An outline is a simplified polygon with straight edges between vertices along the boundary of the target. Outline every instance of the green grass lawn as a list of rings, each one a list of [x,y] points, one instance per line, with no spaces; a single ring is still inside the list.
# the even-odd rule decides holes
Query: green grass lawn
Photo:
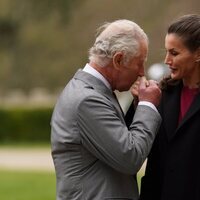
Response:
[[[56,198],[56,183],[55,172],[53,171],[46,171],[48,172],[40,171],[18,171],[1,169],[0,167],[0,200],[55,200]],[[28,144],[27,145],[23,145],[19,144],[21,145],[0,145],[1,148],[12,148],[17,148],[15,149],[21,148],[28,149],[49,148],[49,145],[40,144],[36,145],[32,145]],[[140,188],[140,178],[143,174],[144,173],[140,171],[138,174],[138,184]]]
[[[0,199],[3,200],[55,200],[56,187],[55,178],[55,174],[52,172],[40,172],[20,171],[16,171],[0,170]],[[140,186],[140,175],[139,173],[138,179],[138,183]]]
[[[28,172],[20,171],[14,171],[0,170],[0,199],[3,200],[55,200],[56,185],[55,180],[55,174],[52,172],[34,172],[26,171]]]

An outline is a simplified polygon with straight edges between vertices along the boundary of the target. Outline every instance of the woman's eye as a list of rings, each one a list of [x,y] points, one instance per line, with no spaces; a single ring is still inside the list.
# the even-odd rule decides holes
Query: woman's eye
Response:
[[[169,52],[172,53],[170,54],[174,56],[178,55],[178,52],[174,51]]]

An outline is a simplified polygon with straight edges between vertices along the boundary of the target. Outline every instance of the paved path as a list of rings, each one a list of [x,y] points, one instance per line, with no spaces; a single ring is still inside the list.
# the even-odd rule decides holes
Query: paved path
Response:
[[[50,149],[46,148],[0,148],[0,169],[20,170],[33,170],[48,171],[52,171],[54,170],[53,161],[52,161]]]
[[[19,170],[33,170],[46,171],[50,171],[54,172],[54,168],[53,163],[51,156],[50,148],[6,148],[0,147],[0,169]],[[140,171],[140,173],[144,174],[144,171],[146,163],[145,162]]]

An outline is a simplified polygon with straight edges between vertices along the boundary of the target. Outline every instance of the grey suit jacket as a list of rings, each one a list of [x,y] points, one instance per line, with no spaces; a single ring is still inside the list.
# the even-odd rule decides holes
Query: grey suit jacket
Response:
[[[51,123],[52,129],[51,137],[52,149],[52,155],[55,167],[57,182],[57,200],[90,200],[119,199],[134,200],[138,199],[138,191],[137,182],[135,176],[142,165],[150,150],[161,121],[160,115],[148,106],[138,106],[135,113],[133,121],[129,129],[126,126],[123,115],[121,111],[118,103],[113,94],[100,80],[85,72],[79,70],[65,88],[58,100],[54,110]]]

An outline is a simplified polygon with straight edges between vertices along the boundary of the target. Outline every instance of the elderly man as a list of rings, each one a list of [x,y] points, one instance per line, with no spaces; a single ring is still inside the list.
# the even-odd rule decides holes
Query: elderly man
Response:
[[[147,81],[142,78],[138,87],[138,93],[139,103],[135,111],[134,118],[129,128],[127,128],[120,106],[114,94],[113,90],[124,91],[128,91],[138,77],[144,76],[144,63],[146,59],[148,50],[148,40],[146,35],[140,27],[134,22],[127,20],[118,20],[111,23],[107,23],[100,27],[96,40],[89,52],[89,62],[82,70],[78,70],[72,79],[67,85],[59,98],[54,110],[51,123],[52,129],[51,139],[52,145],[52,154],[56,171],[57,183],[57,200],[80,200],[129,199],[134,200],[138,199],[138,188],[136,178],[136,174],[142,165],[150,150],[161,121],[160,115],[158,113],[156,107],[158,105],[161,93],[160,90],[154,81]]]

